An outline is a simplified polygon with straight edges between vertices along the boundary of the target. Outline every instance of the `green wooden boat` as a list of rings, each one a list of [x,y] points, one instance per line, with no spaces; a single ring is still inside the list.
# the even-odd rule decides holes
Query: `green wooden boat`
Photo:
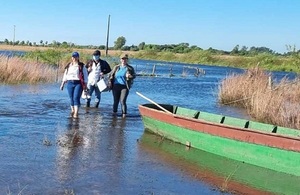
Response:
[[[300,130],[287,128],[226,116],[209,113],[180,107],[172,105],[160,104],[147,104],[139,105],[139,109],[144,124],[145,130],[162,136],[173,141],[214,154],[229,158],[238,161],[280,172],[296,176],[300,176]]]
[[[233,194],[299,194],[300,192],[300,184],[299,186],[300,177],[285,173],[275,171],[261,167],[238,161],[193,148],[187,148],[182,145],[148,132],[145,132],[139,141],[140,148],[162,162],[191,177],[191,178],[203,181],[223,192],[233,192]]]

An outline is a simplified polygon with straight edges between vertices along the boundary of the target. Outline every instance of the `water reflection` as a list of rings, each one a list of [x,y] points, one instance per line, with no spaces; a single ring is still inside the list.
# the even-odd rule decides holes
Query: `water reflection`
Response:
[[[153,156],[156,160],[161,161],[169,166],[181,171],[193,178],[206,182],[224,192],[234,192],[234,194],[293,194],[297,194],[300,192],[299,177],[271,170],[237,161],[192,148],[188,150],[182,145],[173,142],[156,135],[145,132],[140,139],[140,148],[142,152],[147,152]]]
[[[117,155],[112,157],[114,158],[119,158],[121,159],[123,155],[124,145],[124,128],[126,124],[126,119],[114,117],[113,118],[110,125],[110,130],[111,128],[108,138],[108,145],[112,147],[109,148],[114,152],[111,153]]]
[[[58,179],[64,181],[69,179],[73,176],[71,174],[72,172],[72,161],[76,156],[76,152],[78,152],[78,146],[82,145],[83,143],[83,136],[81,131],[80,133],[79,124],[79,120],[77,120],[69,119],[69,123],[67,124],[67,128],[66,133],[63,134],[58,136],[57,140],[57,166],[56,164]]]
[[[69,118],[65,129],[62,128],[61,132],[57,135],[57,149],[56,168],[57,178],[63,183],[71,183],[75,182],[77,177],[81,177],[89,171],[95,168],[103,167],[102,171],[107,172],[106,178],[109,184],[119,182],[119,178],[122,178],[122,163],[124,160],[124,152],[125,148],[124,143],[124,133],[126,126],[126,119],[118,117],[108,117],[102,113],[99,114],[96,110],[87,112],[85,115],[78,119]]]

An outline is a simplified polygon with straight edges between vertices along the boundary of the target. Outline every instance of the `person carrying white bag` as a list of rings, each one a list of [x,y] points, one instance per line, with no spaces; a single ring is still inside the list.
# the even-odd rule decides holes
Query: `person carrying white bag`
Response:
[[[93,52],[93,59],[89,60],[86,64],[87,69],[89,74],[88,77],[88,84],[87,82],[88,93],[86,96],[86,107],[90,107],[90,104],[93,92],[95,92],[95,107],[98,109],[101,98],[101,92],[97,84],[100,80],[104,78],[105,74],[109,73],[111,70],[111,68],[109,64],[104,60],[100,59],[101,53],[99,50],[97,50]]]

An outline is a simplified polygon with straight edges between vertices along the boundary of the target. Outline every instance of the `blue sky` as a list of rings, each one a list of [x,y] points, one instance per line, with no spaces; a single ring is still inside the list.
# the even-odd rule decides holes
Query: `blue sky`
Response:
[[[267,47],[279,53],[287,52],[286,45],[295,45],[298,50],[300,46],[300,27],[299,23],[300,13],[300,0],[153,0],[149,1],[143,0],[55,0],[51,1],[41,0],[0,0],[0,40],[4,42],[4,38],[13,41],[15,25],[15,40],[35,42],[46,41],[50,43],[55,40],[61,42],[65,41],[81,45],[105,45],[106,41],[108,14],[110,16],[110,28],[109,45],[113,46],[116,39],[121,36],[126,37],[126,45],[137,45],[142,42],[149,44],[172,44],[187,43],[198,46],[204,49],[212,48],[230,51],[237,45],[251,47]]]

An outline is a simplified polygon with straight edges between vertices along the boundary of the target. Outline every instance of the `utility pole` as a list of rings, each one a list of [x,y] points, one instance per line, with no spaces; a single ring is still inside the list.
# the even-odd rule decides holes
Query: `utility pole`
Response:
[[[14,24],[14,28],[13,41],[13,45],[15,45],[15,28],[16,26]]]
[[[107,57],[108,54],[108,47],[109,35],[110,21],[110,14],[108,17],[108,21],[107,34],[106,46],[106,50],[105,53]]]

